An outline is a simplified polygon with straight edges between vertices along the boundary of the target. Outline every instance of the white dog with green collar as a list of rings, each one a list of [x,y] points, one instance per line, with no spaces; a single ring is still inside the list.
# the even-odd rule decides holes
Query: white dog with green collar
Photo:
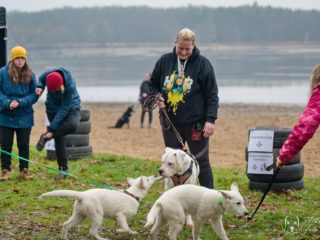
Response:
[[[205,222],[209,221],[220,239],[226,240],[228,239],[222,223],[222,219],[224,211],[230,211],[241,217],[249,214],[244,205],[244,201],[239,191],[237,184],[233,183],[230,191],[218,191],[195,185],[188,184],[175,187],[163,193],[154,204],[147,217],[147,221],[145,227],[153,226],[150,232],[151,239],[156,239],[158,234],[161,229],[168,225],[169,229],[168,236],[170,240],[175,240],[185,224],[185,219],[187,214],[192,215],[193,224],[193,228],[192,232],[193,236],[193,240],[200,240],[199,236],[201,231],[202,226]]]

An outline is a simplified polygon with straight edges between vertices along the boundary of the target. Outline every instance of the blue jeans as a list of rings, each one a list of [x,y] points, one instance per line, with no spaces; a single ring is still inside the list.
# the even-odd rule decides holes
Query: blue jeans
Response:
[[[66,150],[66,143],[65,136],[74,132],[78,127],[80,123],[80,119],[81,117],[79,108],[74,108],[76,109],[71,109],[69,112],[59,125],[53,132],[53,136],[55,143],[55,147],[57,160],[59,168],[59,170],[63,170],[64,171],[68,170],[68,162]],[[56,114],[57,113],[51,113],[47,112],[47,116],[50,123],[54,118]]]

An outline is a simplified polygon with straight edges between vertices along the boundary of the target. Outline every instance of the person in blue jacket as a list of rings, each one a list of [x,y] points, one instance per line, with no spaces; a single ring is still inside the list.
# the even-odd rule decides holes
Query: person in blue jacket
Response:
[[[59,170],[66,172],[68,171],[68,163],[65,143],[65,136],[74,132],[78,128],[80,121],[80,102],[81,102],[79,94],[77,90],[75,81],[69,70],[62,68],[58,68],[49,70],[41,74],[38,80],[36,91],[36,93],[39,97],[43,92],[46,86],[47,88],[47,95],[45,103],[47,116],[50,124],[47,128],[47,132],[42,133],[36,147],[38,151],[42,151],[45,145],[45,143],[53,138],[55,142],[55,146],[56,154]],[[58,174],[58,179],[64,179],[67,175],[62,172]]]
[[[32,71],[31,67],[27,64],[27,53],[26,49],[20,46],[16,46],[11,49],[10,60],[7,65],[0,69],[0,128],[1,134],[0,138],[1,144],[1,149],[9,153],[12,152],[14,138],[14,134],[16,134],[17,144],[19,155],[22,158],[29,159],[29,146],[31,130],[34,123],[34,116],[33,105],[38,99],[35,92],[36,86],[36,80],[35,75]],[[1,154],[1,160],[2,174],[0,178],[1,181],[5,181],[10,178],[11,166],[11,156],[3,152]],[[29,162],[20,158],[19,165],[20,173],[19,177],[23,179],[32,179],[32,176],[28,174],[28,170]]]
[[[195,33],[187,27],[180,30],[177,34],[173,50],[161,56],[156,63],[152,73],[150,89],[151,95],[158,95],[158,108],[165,108],[172,123],[175,127],[185,143],[186,141],[190,151],[197,159],[200,167],[199,180],[200,185],[209,188],[214,188],[214,181],[211,167],[209,159],[209,137],[214,134],[215,122],[218,116],[219,99],[218,94],[218,88],[213,67],[208,59],[201,55],[199,50],[195,44]],[[162,128],[164,142],[166,147],[177,148],[182,148],[181,144],[172,128],[166,128]]]

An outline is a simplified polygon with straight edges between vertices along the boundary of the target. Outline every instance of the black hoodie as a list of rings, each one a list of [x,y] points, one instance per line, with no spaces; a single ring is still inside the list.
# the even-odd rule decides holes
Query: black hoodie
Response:
[[[185,79],[184,80],[179,79],[177,57],[175,47],[171,53],[164,54],[157,62],[152,73],[150,90],[152,94],[161,93],[166,105],[170,119],[174,124],[181,125],[203,120],[214,123],[217,118],[217,113],[219,105],[218,89],[213,68],[208,59],[202,56],[198,48],[194,47],[193,53],[188,59],[185,66],[184,73]]]

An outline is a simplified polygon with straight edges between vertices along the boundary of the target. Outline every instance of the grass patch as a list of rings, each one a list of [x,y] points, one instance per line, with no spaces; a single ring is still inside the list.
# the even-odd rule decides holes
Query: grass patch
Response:
[[[17,159],[13,159],[12,179],[6,182],[0,182],[0,239],[12,240],[17,239],[32,240],[37,239],[60,239],[61,226],[71,215],[73,207],[73,201],[63,198],[47,198],[39,201],[35,198],[45,192],[58,189],[69,189],[81,191],[97,187],[89,182],[68,178],[60,182],[55,181],[57,173],[34,164],[30,164],[30,172],[34,175],[34,180],[28,181],[17,181],[18,171]],[[253,239],[257,240],[274,239],[319,239],[320,231],[320,205],[319,201],[320,191],[320,178],[305,178],[305,189],[287,194],[279,194],[271,193],[266,197],[265,201],[253,221],[242,227],[237,227],[237,224],[242,224],[245,220],[240,220],[229,214],[224,215],[224,223],[227,234],[230,239]],[[117,156],[105,154],[95,154],[94,158],[70,161],[69,166],[71,173],[77,176],[106,184],[121,189],[126,188],[125,178],[156,174],[159,166],[159,162],[154,162],[122,156]],[[129,224],[133,230],[138,231],[139,235],[132,236],[115,234],[115,222],[105,219],[101,231],[101,235],[108,238],[125,240],[130,239],[146,239],[148,232],[143,229],[146,215],[154,202],[163,190],[163,183],[156,183],[150,190],[148,195],[141,201],[140,208],[137,215],[129,220]],[[245,173],[245,169],[218,169],[214,168],[215,184],[216,189],[228,189],[233,181],[238,182],[240,190],[245,199],[248,210],[252,213],[263,195],[259,192],[252,192],[248,190],[248,180]],[[71,230],[71,239],[90,239],[88,232],[90,223],[86,222]],[[31,155],[32,161],[54,167],[58,166],[55,161],[46,160],[44,152],[40,154],[32,150]],[[205,225],[201,235],[201,239],[218,239],[209,225]],[[191,229],[184,229],[179,236],[179,239],[191,239]],[[160,239],[165,239],[166,231],[161,233]]]

